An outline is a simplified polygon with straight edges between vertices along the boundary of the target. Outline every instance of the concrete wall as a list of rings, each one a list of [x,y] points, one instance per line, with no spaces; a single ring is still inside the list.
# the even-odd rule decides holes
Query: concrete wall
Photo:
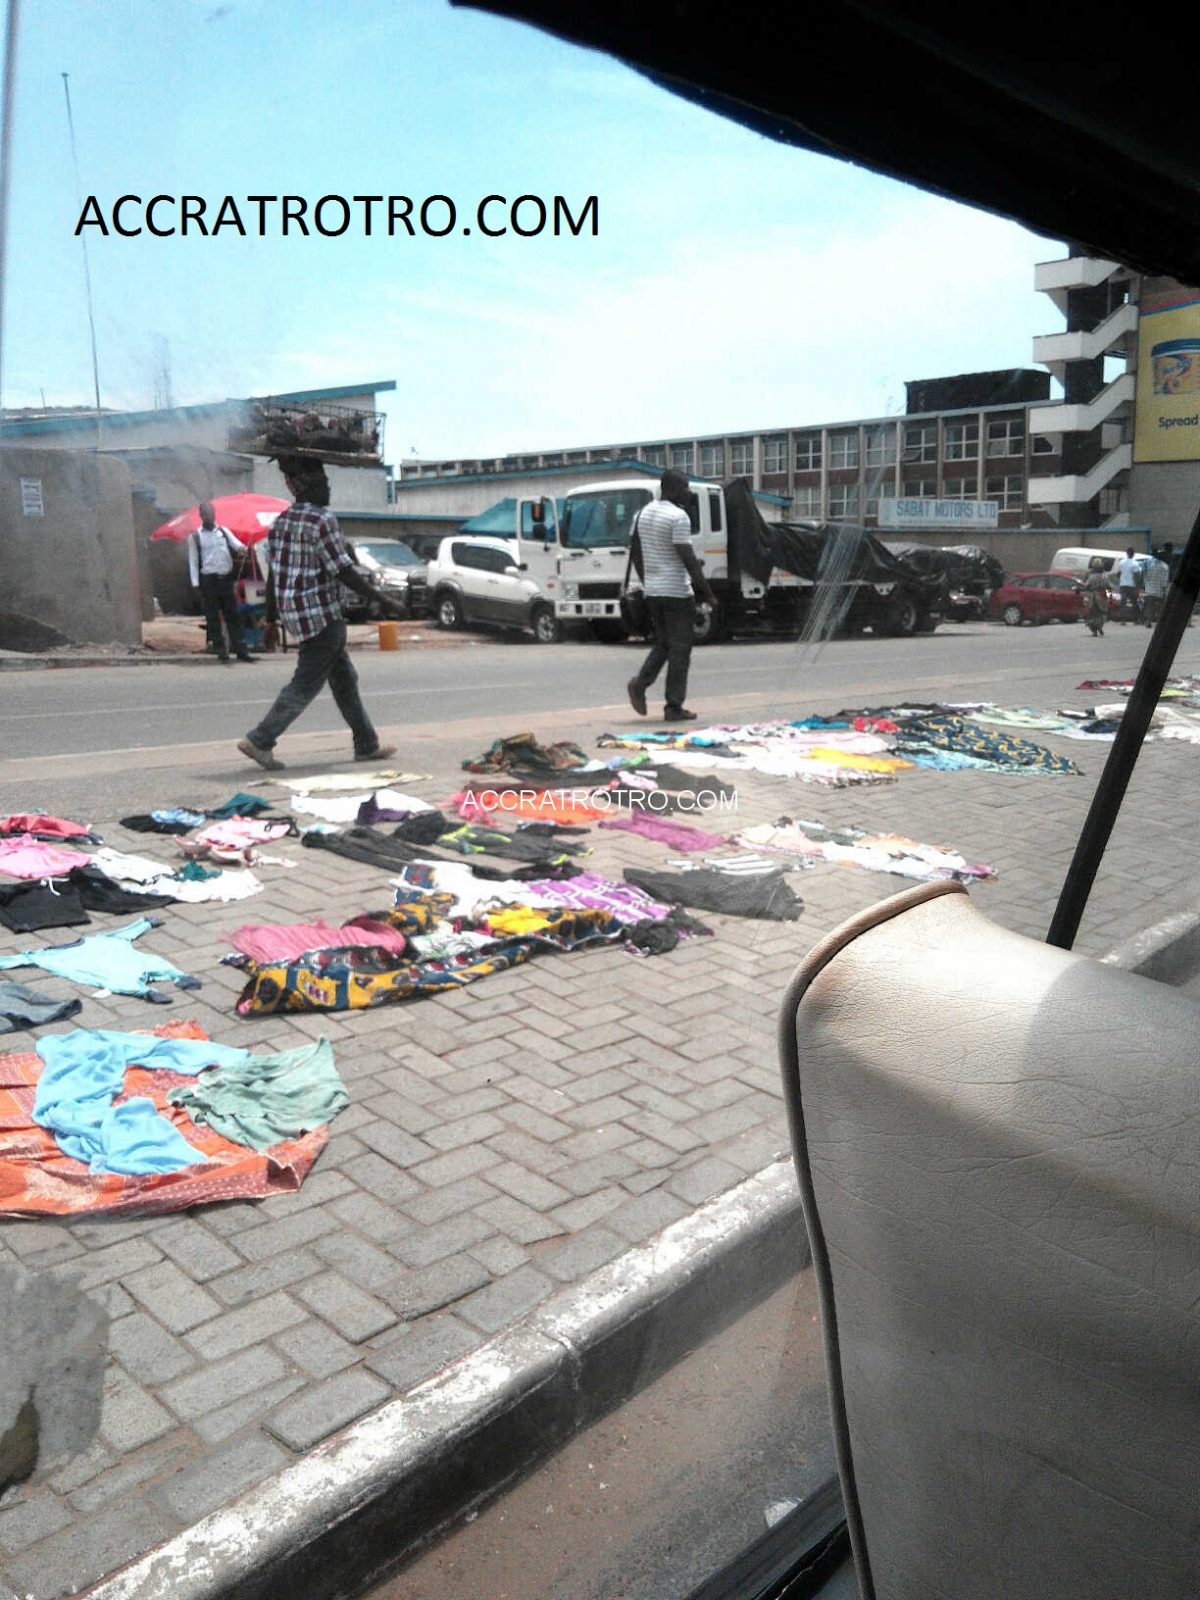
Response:
[[[1129,491],[1130,522],[1153,527],[1156,544],[1170,539],[1178,550],[1186,541],[1200,508],[1200,461],[1136,464],[1131,473]]]
[[[961,544],[974,544],[996,557],[1008,575],[1051,570],[1052,558],[1059,549],[1069,547],[1123,551],[1131,542],[1139,552],[1146,547],[1146,534],[1123,529],[1107,530],[1084,530],[1056,528],[1051,530],[964,530],[962,539],[949,539],[944,530],[923,532],[918,530],[875,530],[884,541],[912,543],[941,548]]]
[[[141,598],[129,469],[122,463],[87,452],[8,445],[0,448],[0,648],[37,649],[54,642],[53,634],[71,642],[140,644],[141,640]],[[21,478],[40,482],[44,514],[36,517],[23,510]]]

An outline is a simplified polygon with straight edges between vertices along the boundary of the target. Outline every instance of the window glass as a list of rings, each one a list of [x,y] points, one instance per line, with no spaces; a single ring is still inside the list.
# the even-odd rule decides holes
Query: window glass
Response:
[[[702,443],[700,447],[700,474],[709,477],[718,477],[723,476],[724,472],[725,451],[723,442],[718,441],[711,443]]]
[[[798,436],[795,442],[795,465],[797,471],[811,471],[820,469],[822,458],[822,443],[820,433]]]
[[[733,440],[730,447],[731,459],[731,473],[735,476],[746,476],[752,474],[754,450],[753,442],[749,440]]]
[[[694,453],[692,444],[679,444],[670,446],[670,465],[689,473],[693,471]]]
[[[565,548],[587,548],[628,545],[634,515],[655,496],[655,490],[648,484],[645,488],[603,490],[567,498],[563,510],[561,533],[562,542]]]
[[[966,460],[978,458],[979,434],[978,419],[969,421],[948,421],[944,428],[944,456],[946,460]]]
[[[830,468],[835,470],[854,468],[859,465],[859,439],[857,431],[851,432],[836,433],[830,436]]]
[[[774,436],[764,440],[763,453],[763,474],[781,474],[787,472],[787,436]]]

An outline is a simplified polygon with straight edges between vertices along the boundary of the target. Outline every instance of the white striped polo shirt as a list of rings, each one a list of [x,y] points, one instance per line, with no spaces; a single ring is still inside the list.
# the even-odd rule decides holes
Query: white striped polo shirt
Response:
[[[643,557],[645,594],[652,597],[690,598],[693,594],[691,579],[677,551],[678,546],[691,544],[691,524],[687,513],[669,501],[657,500],[647,505],[638,515],[637,526]]]

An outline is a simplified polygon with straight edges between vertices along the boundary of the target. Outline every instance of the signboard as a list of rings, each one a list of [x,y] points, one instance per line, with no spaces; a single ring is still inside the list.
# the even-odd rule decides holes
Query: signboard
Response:
[[[1139,320],[1137,382],[1134,445],[1134,462],[1200,460],[1200,297],[1158,306],[1143,306]]]
[[[879,509],[879,527],[902,529],[940,527],[957,528],[996,529],[999,524],[999,502],[992,501],[898,497],[881,499]]]
[[[21,477],[19,481],[22,513],[27,516],[44,517],[43,485],[41,477]]]

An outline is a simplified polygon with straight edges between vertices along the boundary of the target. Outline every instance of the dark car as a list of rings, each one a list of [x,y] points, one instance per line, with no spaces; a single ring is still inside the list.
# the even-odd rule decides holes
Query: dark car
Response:
[[[376,540],[356,540],[350,545],[355,561],[369,572],[374,580],[389,598],[402,604],[410,617],[420,617],[429,613],[426,578],[426,563],[419,559],[407,545],[396,540]],[[375,620],[379,607],[358,594],[351,594],[346,605],[346,619],[356,622]]]
[[[1008,626],[1018,626],[1025,621],[1039,623],[1051,621],[1076,622],[1082,617],[1084,609],[1084,594],[1081,582],[1077,578],[1061,573],[1034,573],[1016,575],[992,592],[988,608],[989,617],[1001,620]],[[1116,611],[1115,599],[1110,593],[1110,607]]]

